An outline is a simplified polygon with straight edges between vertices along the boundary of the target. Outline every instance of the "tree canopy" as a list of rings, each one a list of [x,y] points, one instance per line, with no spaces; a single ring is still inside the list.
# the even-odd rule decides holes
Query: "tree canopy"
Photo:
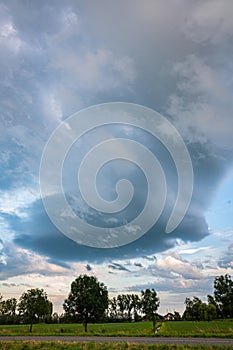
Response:
[[[226,275],[217,276],[215,279],[214,284],[214,296],[217,303],[222,314],[222,317],[225,318],[229,317],[232,318],[233,316],[233,282],[230,275],[226,274]]]
[[[51,316],[52,312],[52,303],[48,300],[46,292],[45,293],[43,289],[31,289],[26,292],[22,294],[19,301],[18,308],[20,316],[23,318],[24,322],[29,322],[30,326],[30,333],[32,330],[32,326],[35,321],[46,316]]]
[[[108,307],[108,293],[107,288],[104,284],[99,282],[96,277],[92,276],[84,275],[79,275],[71,284],[71,289],[70,293],[68,297],[64,302],[63,307],[67,315],[72,317],[74,320],[83,322],[85,333],[87,330],[87,323],[92,322],[100,321],[103,317]]]
[[[156,292],[153,287],[152,289],[146,289],[145,291],[141,291],[141,303],[142,311],[145,315],[147,319],[152,321],[153,323],[153,328],[155,331],[155,325],[157,317],[157,310],[160,304],[159,299]]]

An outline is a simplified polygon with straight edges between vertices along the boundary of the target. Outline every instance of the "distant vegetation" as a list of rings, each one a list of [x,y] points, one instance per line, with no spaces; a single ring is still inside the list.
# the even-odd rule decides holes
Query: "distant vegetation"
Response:
[[[159,305],[159,298],[155,289],[148,289],[141,291],[141,295],[133,294],[121,294],[109,300],[107,287],[102,283],[98,281],[96,277],[85,275],[78,276],[71,284],[71,289],[67,299],[65,299],[63,306],[65,312],[61,315],[52,312],[52,302],[48,300],[46,292],[42,289],[31,289],[21,295],[19,302],[14,298],[4,300],[0,295],[0,324],[4,325],[17,324],[29,324],[31,332],[33,323],[79,323],[83,324],[86,333],[88,323],[110,323],[129,322],[133,321],[135,323],[142,320],[150,320],[153,324],[153,332],[159,329],[160,322],[165,320],[176,321],[211,321],[217,319],[226,319],[233,318],[233,282],[230,275],[225,275],[217,276],[214,281],[214,296],[208,295],[208,302],[205,303],[197,297],[189,298],[185,298],[185,310],[182,316],[177,312],[171,313],[164,316],[159,315],[157,312]],[[162,326],[160,334],[164,331]]]

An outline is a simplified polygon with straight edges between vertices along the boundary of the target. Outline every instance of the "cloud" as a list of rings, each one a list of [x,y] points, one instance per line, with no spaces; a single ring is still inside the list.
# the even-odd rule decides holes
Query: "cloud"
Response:
[[[151,289],[153,288],[162,295],[165,292],[169,292],[175,294],[180,293],[184,300],[188,294],[195,295],[199,295],[203,296],[209,293],[210,294],[212,290],[213,278],[209,279],[208,278],[201,280],[195,280],[191,279],[187,280],[183,279],[178,279],[164,280],[157,281],[141,284],[131,286],[126,289],[130,292],[139,292],[148,288]]]
[[[209,0],[201,2],[195,3],[190,12],[190,16],[186,20],[185,31],[189,38],[199,43],[204,43],[209,42],[220,45],[227,40],[232,39],[233,27],[232,21],[233,9],[233,5],[231,0],[224,0],[220,2],[216,0],[212,1]]]
[[[204,250],[205,251],[211,249],[211,247],[209,246],[205,247],[203,247],[193,248],[183,249],[179,251],[179,254],[194,254],[200,252]]]
[[[204,277],[203,276],[200,272],[197,266],[191,264],[187,261],[182,260],[179,256],[173,257],[175,256],[168,256],[164,259],[158,259],[157,262],[157,266],[160,270],[164,271],[164,270],[169,272],[173,274],[177,274],[181,276],[186,279],[201,279]]]
[[[216,64],[209,62],[194,55],[189,55],[184,61],[174,64],[174,73],[178,75],[177,93],[173,93],[170,97],[170,105],[167,112],[172,116],[175,124],[184,136],[190,142],[199,142],[203,144],[209,143],[216,146],[222,150],[226,149],[232,150],[231,136],[233,131],[233,126],[231,122],[231,118],[233,107],[231,98],[233,87],[231,80],[227,75],[227,71],[231,71],[232,67],[231,62],[225,62],[216,69]]]
[[[123,57],[118,57],[111,52],[103,49],[99,49],[95,52],[87,52],[82,55],[78,55],[76,51],[70,52],[65,52],[61,51],[51,64],[52,68],[59,71],[60,73],[64,75],[63,81],[68,84],[69,81],[73,80],[74,85],[76,83],[77,88],[81,88],[83,93],[86,91],[106,91],[111,88],[114,89],[124,84],[132,84],[135,79],[135,72],[133,66],[133,60],[127,56]]]
[[[40,200],[36,200],[31,205],[24,209],[25,215],[19,217],[14,214],[8,214],[7,221],[10,226],[8,229],[15,233],[14,243],[18,246],[30,250],[48,257],[59,264],[70,261],[86,261],[87,259],[91,262],[103,262],[101,261],[117,258],[129,258],[139,256],[144,256],[145,253],[149,255],[169,249],[176,245],[176,238],[178,237],[185,241],[197,241],[208,234],[205,222],[196,218],[188,218],[184,219],[178,230],[177,228],[171,236],[164,233],[164,224],[162,219],[145,235],[133,243],[118,248],[104,249],[93,248],[77,244],[59,232],[51,222],[46,213]],[[98,224],[98,217],[96,222]]]
[[[112,262],[114,263],[108,265],[108,268],[115,270],[124,271],[130,272],[128,271],[131,271],[124,266],[122,264],[116,263]]]
[[[45,275],[49,276],[62,274],[67,273],[67,269],[54,264],[50,263],[48,258],[41,257],[41,256],[24,249],[16,247],[13,243],[8,243],[4,242],[0,252],[0,280],[4,280],[14,276],[27,275],[36,273],[37,274]]]
[[[91,271],[92,269],[92,268],[88,263],[85,267],[87,271]]]
[[[53,278],[58,275],[63,279],[73,273],[97,270],[110,278],[129,274],[136,291],[147,285],[166,292],[205,292],[210,287],[211,279],[205,278],[206,269],[212,267],[218,255],[209,257],[208,267],[204,262],[187,261],[173,254],[160,257],[159,253],[174,249],[180,241],[188,243],[189,248],[180,251],[191,259],[193,254],[204,253],[204,247],[189,246],[215,234],[209,231],[205,216],[220,183],[233,162],[232,155],[232,106],[232,5],[231,1],[181,1],[168,4],[161,0],[157,1],[149,0],[142,6],[141,1],[95,2],[49,2],[41,0],[29,6],[24,2],[3,1],[0,6],[0,76],[0,103],[1,107],[0,130],[1,149],[0,162],[0,217],[2,245],[0,262],[1,266],[0,278],[6,279],[38,273]],[[109,101],[125,101],[138,103],[157,110],[166,116],[175,125],[187,144],[193,164],[194,174],[193,196],[187,214],[180,225],[172,234],[167,235],[164,231],[173,203],[171,199],[177,189],[176,169],[163,149],[147,135],[140,137],[146,146],[157,153],[165,171],[169,190],[165,209],[156,225],[140,239],[123,247],[111,249],[97,249],[77,244],[59,232],[49,219],[39,198],[39,165],[44,146],[55,127],[69,116],[84,107]],[[122,165],[117,164],[100,176],[100,193],[110,200],[115,194],[115,182],[123,175],[131,173],[135,187],[135,200],[129,210],[130,217],[138,213],[145,198],[142,175],[136,178],[134,171],[125,171]],[[73,196],[79,209],[80,217],[100,226],[109,224],[114,227],[126,219],[123,212],[114,217],[99,215],[82,204],[76,192]],[[82,155],[103,136],[118,137],[119,133],[104,130],[99,138],[93,132],[75,148],[74,157],[69,159],[70,163]],[[231,245],[219,260],[219,269],[231,268]],[[138,131],[126,128],[124,135],[136,139],[140,136]],[[76,167],[73,171],[72,188],[76,188]],[[134,264],[126,266],[126,260],[138,258]],[[101,272],[96,267],[106,266]]]
[[[134,266],[142,268],[144,266],[140,263],[135,262],[134,265]]]
[[[223,255],[220,259],[218,263],[219,267],[224,268],[228,268],[233,269],[233,244],[230,244],[228,247],[228,249]]]

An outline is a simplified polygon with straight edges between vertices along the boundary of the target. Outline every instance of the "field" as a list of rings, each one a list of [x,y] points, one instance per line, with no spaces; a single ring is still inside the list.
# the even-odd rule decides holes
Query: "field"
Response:
[[[233,338],[233,320],[216,320],[211,322],[203,321],[198,321],[194,322],[194,321],[169,322],[163,323],[158,335],[163,336],[175,336],[182,337],[187,336],[198,337],[226,337]]]
[[[167,344],[163,345],[150,345],[142,344],[120,343],[73,343],[51,342],[36,342],[32,341],[20,342],[19,341],[9,342],[4,341],[0,343],[0,350],[33,350],[31,349],[39,350],[43,349],[44,350],[97,350],[150,350],[210,350],[229,350],[233,348],[229,346],[223,346],[219,347],[214,345],[210,346],[206,345],[171,345]]]
[[[119,336],[154,336],[151,322],[140,322],[136,323],[132,322],[133,323],[116,323],[94,324],[88,324],[88,333],[84,333],[82,324],[37,324],[33,325],[33,335],[74,335]],[[209,322],[202,321],[198,322],[186,321],[180,321],[164,322],[157,334],[158,336],[197,337],[224,337],[233,338],[233,320],[217,320]],[[0,325],[0,335],[30,335],[28,325]]]
[[[116,336],[132,335],[137,336],[149,336],[153,335],[152,324],[151,322],[140,322],[136,323],[115,323],[93,324],[88,324],[88,332],[86,333],[84,332],[82,324],[37,324],[33,325],[32,334],[37,335],[89,335]],[[30,335],[28,325],[0,325],[0,335]]]

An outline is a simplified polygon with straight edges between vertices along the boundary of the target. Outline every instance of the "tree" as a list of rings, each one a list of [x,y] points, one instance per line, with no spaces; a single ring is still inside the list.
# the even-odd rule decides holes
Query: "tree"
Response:
[[[109,299],[108,307],[108,311],[109,319],[112,321],[116,321],[118,318],[118,308],[117,301],[116,297],[111,298],[113,299]]]
[[[213,315],[211,316],[209,316],[213,319],[217,318],[221,318],[222,314],[220,309],[214,297],[210,295],[207,295],[208,301],[208,305],[209,309],[208,313]]]
[[[141,307],[140,303],[140,299],[138,295],[137,294],[133,294],[131,295],[132,301],[132,307],[134,320],[136,323],[139,319],[140,318],[138,314],[138,311],[140,311],[140,307]]]
[[[146,289],[145,291],[141,291],[141,309],[142,311],[145,315],[147,319],[152,321],[153,323],[153,329],[155,332],[155,326],[157,317],[156,312],[158,308],[160,303],[156,292],[152,287],[151,291],[150,289]]]
[[[0,298],[0,323],[3,324],[10,324],[17,323],[18,319],[18,315],[16,315],[16,311],[17,301],[15,298],[5,299],[7,300],[2,300],[2,298]]]
[[[214,310],[216,311],[215,307],[211,304],[208,304],[208,305],[197,297],[194,296],[192,301],[189,297],[185,299],[185,303],[186,307],[182,317],[186,320],[200,321],[201,320],[207,320],[215,318],[215,314]]]
[[[230,275],[226,274],[225,276],[221,275],[216,277],[214,283],[214,296],[217,303],[221,311],[222,315],[222,317],[226,318],[229,317],[233,317],[233,282]]]
[[[18,306],[18,310],[20,315],[23,319],[24,321],[29,322],[30,326],[30,327],[29,331],[32,332],[32,327],[34,322],[39,320],[44,317],[49,316],[51,316],[52,312],[52,303],[48,300],[47,295],[44,291],[43,289],[37,289],[31,289],[26,292],[24,292],[20,298]]]
[[[120,316],[121,320],[124,320],[124,315],[126,307],[125,302],[125,295],[123,294],[119,295],[117,297],[117,305],[120,312]]]
[[[0,311],[2,315],[5,315],[14,316],[16,311],[17,301],[15,298],[11,298],[9,299],[0,301]]]
[[[211,321],[217,318],[217,310],[215,305],[211,303],[209,303],[207,309],[207,317],[208,321]]]
[[[82,321],[84,328],[85,332],[87,332],[87,325],[89,322],[93,322],[100,321],[104,317],[105,311],[108,307],[108,294],[107,287],[102,283],[98,282],[97,278],[93,276],[83,275],[79,275],[71,284],[71,289],[70,293],[68,297],[64,302],[63,307],[65,311],[66,315],[74,319]]]
[[[174,311],[174,320],[176,321],[180,321],[182,319],[180,313],[178,311]]]

